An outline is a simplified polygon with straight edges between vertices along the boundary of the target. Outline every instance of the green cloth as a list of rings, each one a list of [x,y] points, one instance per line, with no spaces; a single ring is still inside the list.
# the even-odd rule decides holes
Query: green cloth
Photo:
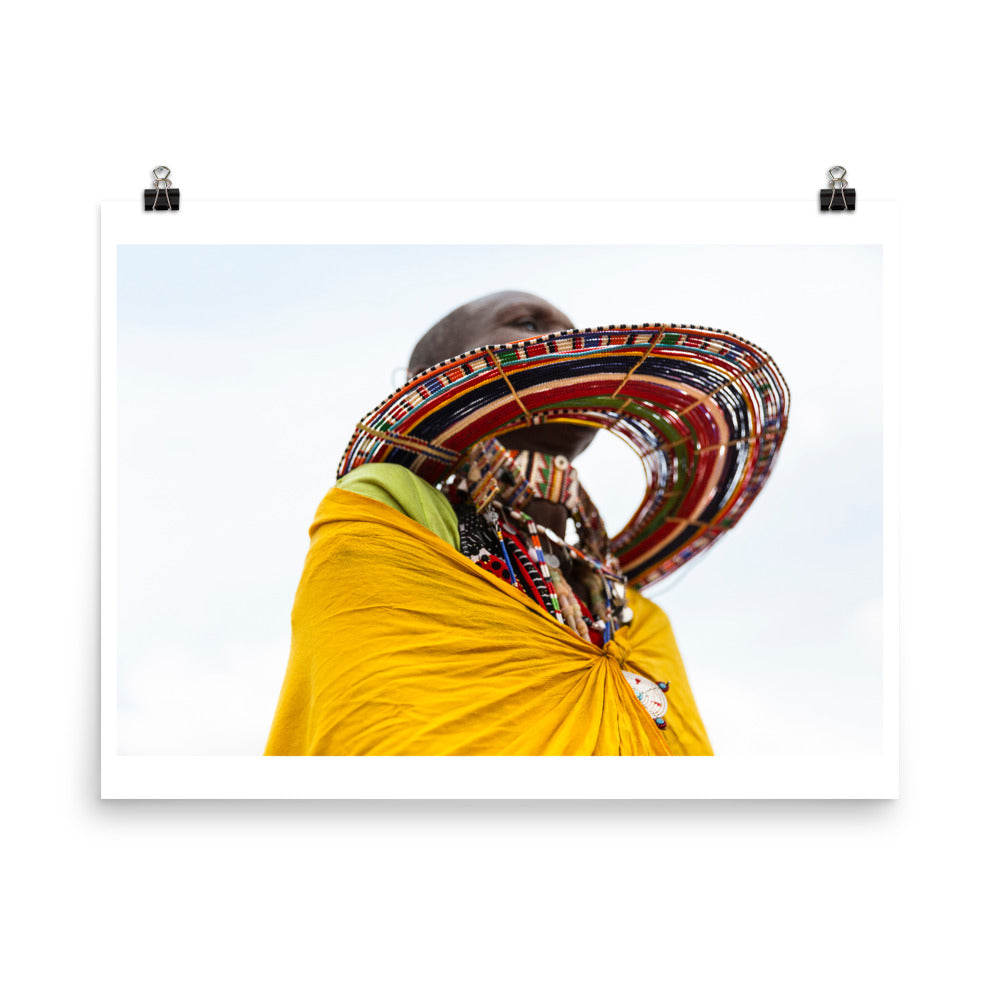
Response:
[[[442,493],[405,467],[386,463],[373,463],[356,468],[337,481],[336,487],[376,500],[409,517],[460,552],[460,544],[457,515]]]

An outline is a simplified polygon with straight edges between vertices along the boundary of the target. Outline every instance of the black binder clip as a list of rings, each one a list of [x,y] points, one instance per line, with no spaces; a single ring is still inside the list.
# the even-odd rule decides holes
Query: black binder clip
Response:
[[[152,172],[155,186],[151,189],[144,189],[144,211],[179,211],[180,190],[172,188],[172,183],[169,179],[170,169],[164,166],[156,166]]]
[[[855,189],[846,187],[846,169],[841,166],[834,166],[828,170],[830,185],[828,189],[822,189],[819,194],[821,211],[855,211]]]

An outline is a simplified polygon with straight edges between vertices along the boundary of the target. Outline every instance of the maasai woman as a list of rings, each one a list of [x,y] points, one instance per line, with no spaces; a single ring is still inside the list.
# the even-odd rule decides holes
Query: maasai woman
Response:
[[[657,326],[574,332],[568,318],[549,303],[528,293],[500,291],[455,309],[420,338],[410,358],[410,380],[359,424],[341,465],[342,476],[321,505],[311,529],[311,545],[293,609],[292,653],[265,753],[280,754],[591,754],[702,755],[712,753],[667,617],[635,588],[663,576],[706,547],[737,520],[763,484],[784,433],[788,392],[770,358],[746,342],[719,331]],[[602,519],[571,465],[604,426],[644,451],[650,490],[624,532],[609,541]]]

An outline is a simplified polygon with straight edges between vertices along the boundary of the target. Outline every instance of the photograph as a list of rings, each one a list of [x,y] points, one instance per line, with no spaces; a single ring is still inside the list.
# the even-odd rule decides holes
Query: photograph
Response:
[[[117,439],[117,754],[123,756],[670,756],[879,755],[883,738],[882,489],[883,265],[881,245],[780,245],[121,244],[116,257]]]

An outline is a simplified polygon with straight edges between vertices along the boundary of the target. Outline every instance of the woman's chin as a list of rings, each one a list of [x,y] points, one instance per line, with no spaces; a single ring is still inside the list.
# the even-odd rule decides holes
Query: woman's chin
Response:
[[[531,450],[556,455],[563,455],[571,461],[587,448],[597,433],[597,429],[575,424],[553,422],[519,429],[498,436],[498,440],[506,447],[515,450]]]

